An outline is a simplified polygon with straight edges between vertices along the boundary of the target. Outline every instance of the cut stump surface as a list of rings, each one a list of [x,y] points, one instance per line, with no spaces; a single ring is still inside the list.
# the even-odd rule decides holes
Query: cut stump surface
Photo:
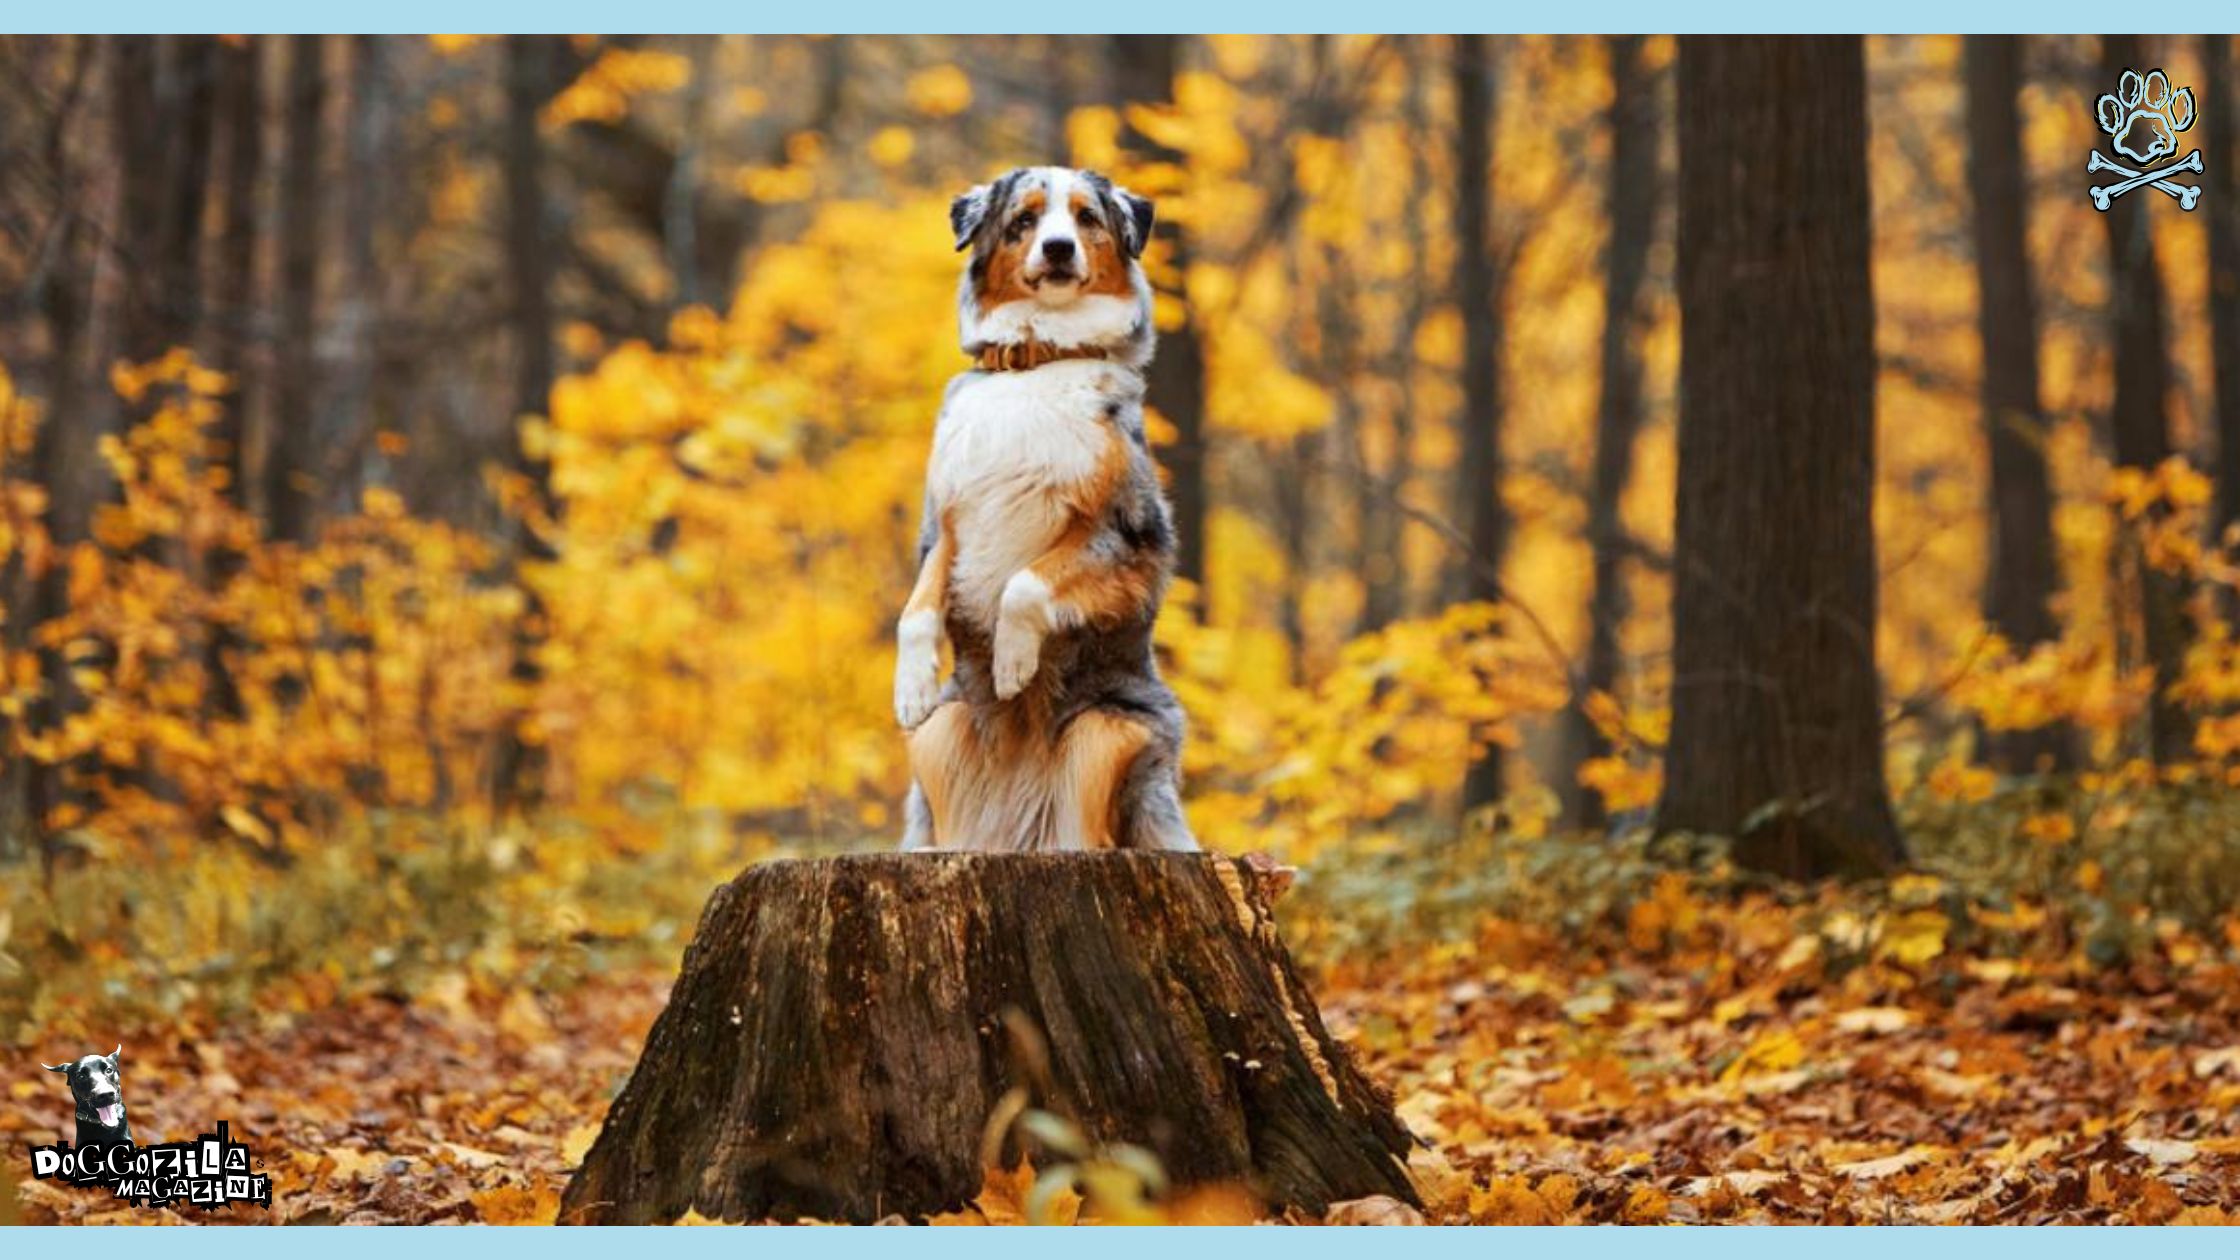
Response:
[[[1330,1033],[1277,935],[1262,874],[1238,859],[1196,854],[1099,852],[1013,854],[909,853],[767,863],[750,868],[713,895],[635,1070],[564,1198],[562,1222],[653,1224],[696,1212],[721,1220],[920,1218],[965,1206],[983,1187],[982,1144],[992,1111],[1015,1085],[1032,1091],[1035,1105],[1072,1119],[1093,1142],[1132,1142],[1154,1152],[1176,1185],[1245,1182],[1269,1204],[1320,1210],[1331,1202],[1377,1194],[1417,1201],[1402,1164],[1410,1138],[1389,1104]],[[1048,1070],[1022,1068],[1005,1028],[1007,1015],[1040,1032]],[[1013,1137],[1001,1158],[1022,1155]]]

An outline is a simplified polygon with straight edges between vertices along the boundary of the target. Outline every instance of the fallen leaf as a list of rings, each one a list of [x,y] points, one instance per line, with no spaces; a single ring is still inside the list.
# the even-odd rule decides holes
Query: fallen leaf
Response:
[[[1414,1226],[1426,1224],[1420,1211],[1390,1196],[1378,1195],[1331,1204],[1323,1220],[1330,1225],[1385,1225]]]
[[[1879,1006],[1860,1008],[1839,1013],[1833,1022],[1839,1031],[1852,1034],[1889,1035],[1913,1026],[1917,1017],[1910,1011],[1900,1007]]]
[[[2200,1152],[2195,1143],[2181,1140],[2142,1138],[2126,1139],[2124,1144],[2132,1151],[2145,1157],[2155,1164],[2164,1166],[2187,1163],[2197,1158]]]
[[[1933,1148],[1916,1146],[1896,1154],[1880,1158],[1836,1165],[1830,1171],[1855,1180],[1880,1180],[1911,1169],[1929,1160],[1936,1152]]]

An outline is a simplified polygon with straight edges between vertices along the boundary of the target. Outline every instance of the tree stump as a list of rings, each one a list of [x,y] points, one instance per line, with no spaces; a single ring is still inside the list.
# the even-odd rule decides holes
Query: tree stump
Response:
[[[713,895],[635,1070],[565,1196],[559,1219],[573,1223],[668,1223],[690,1211],[721,1220],[920,1218],[967,1205],[984,1185],[982,1145],[992,1111],[1015,1085],[1034,1091],[1034,1105],[1071,1119],[1092,1142],[1131,1142],[1153,1151],[1176,1186],[1241,1181],[1271,1205],[1320,1210],[1334,1201],[1379,1194],[1417,1202],[1402,1162],[1410,1137],[1389,1104],[1330,1033],[1274,929],[1271,886],[1245,861],[1202,854],[1100,853],[910,853],[774,862],[750,868]],[[1047,1065],[1024,1070],[1009,1050],[1008,1019],[1039,1030]],[[1004,1141],[1003,1163],[1022,1157],[1016,1135]]]

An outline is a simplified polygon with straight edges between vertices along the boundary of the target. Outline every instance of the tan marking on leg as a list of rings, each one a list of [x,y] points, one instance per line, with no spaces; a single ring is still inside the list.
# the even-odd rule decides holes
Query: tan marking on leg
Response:
[[[1071,812],[1069,822],[1084,849],[1109,849],[1117,847],[1117,811],[1120,788],[1137,757],[1151,740],[1150,732],[1138,722],[1109,714],[1092,712],[1082,714],[1069,725],[1061,743],[1059,808]]]
[[[956,549],[953,508],[945,508],[940,512],[936,540],[922,564],[912,591],[903,609],[903,616],[921,612],[932,612],[938,620],[945,615],[950,576]]]
[[[949,846],[954,830],[952,813],[959,776],[971,774],[969,759],[980,755],[972,730],[966,703],[954,700],[937,708],[931,716],[907,737],[910,771],[924,793],[932,827],[932,847],[940,848]]]
[[[1111,432],[1097,468],[1084,481],[1066,491],[1072,518],[1055,543],[1027,567],[1049,588],[1054,623],[1063,625],[1119,622],[1146,607],[1156,583],[1158,558],[1147,552],[1116,565],[1089,562],[1086,549],[1099,532],[1128,467],[1128,450],[1119,433]]]
[[[951,513],[945,510],[939,515],[936,537],[922,563],[915,585],[896,626],[895,711],[898,723],[907,731],[922,722],[939,694],[940,649],[947,636],[945,622],[952,565],[956,547]]]

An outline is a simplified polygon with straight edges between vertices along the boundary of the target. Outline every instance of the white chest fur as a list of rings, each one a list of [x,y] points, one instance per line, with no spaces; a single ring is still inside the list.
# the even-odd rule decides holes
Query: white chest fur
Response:
[[[926,490],[937,511],[948,513],[956,544],[949,592],[954,609],[982,626],[992,626],[1005,582],[1054,544],[1068,523],[1076,488],[1093,475],[1116,435],[1105,409],[1133,386],[1133,375],[1104,362],[1063,360],[1028,371],[988,374],[957,389],[938,421]]]

